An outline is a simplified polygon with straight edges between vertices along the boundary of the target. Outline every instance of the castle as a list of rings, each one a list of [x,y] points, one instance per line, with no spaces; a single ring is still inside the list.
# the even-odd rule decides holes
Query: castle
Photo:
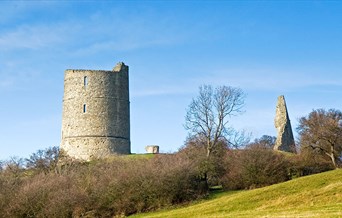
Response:
[[[114,154],[131,154],[130,137],[130,113],[129,90],[129,67],[121,62],[114,67],[112,71],[98,70],[87,70],[73,69],[65,70],[62,124],[62,138],[60,148],[69,158],[87,161],[94,159],[104,158]],[[273,150],[280,150],[288,152],[296,152],[292,130],[285,102],[284,96],[279,96],[276,111],[275,126],[278,131],[278,136]],[[147,146],[145,150],[149,153],[159,153],[159,146]]]
[[[70,158],[88,161],[92,159],[107,157],[112,154],[130,154],[130,118],[129,83],[128,66],[121,62],[114,67],[112,71],[96,70],[74,70],[70,69],[65,71],[62,124],[62,138],[60,147]]]

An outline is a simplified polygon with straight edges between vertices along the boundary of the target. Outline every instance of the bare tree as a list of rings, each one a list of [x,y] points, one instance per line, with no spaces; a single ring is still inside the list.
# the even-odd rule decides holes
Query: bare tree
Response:
[[[60,152],[58,147],[54,146],[55,147],[51,147],[44,150],[39,150],[31,155],[30,154],[30,158],[26,159],[26,167],[29,169],[34,169],[40,172],[48,173],[49,172],[55,170],[56,172],[57,168],[58,160]]]
[[[24,159],[14,156],[12,158],[11,156],[9,160],[3,162],[2,165],[3,171],[7,171],[5,172],[17,178],[19,178],[22,173],[24,170],[24,163],[25,165]]]
[[[233,129],[228,127],[229,119],[230,117],[241,113],[243,108],[245,95],[241,89],[228,86],[220,86],[214,89],[211,85],[203,85],[199,87],[199,95],[193,99],[187,110],[185,128],[190,131],[190,135],[200,137],[205,141],[206,153],[207,151],[207,158],[217,146],[220,140],[227,140],[232,145],[237,145],[233,142],[230,142],[228,138],[231,136],[236,139],[239,137]]]
[[[335,168],[337,167],[336,160],[337,158],[341,157],[342,147],[342,128],[341,124],[342,118],[342,112],[338,110],[332,109],[326,111],[323,109],[317,109],[319,110],[314,110],[306,117],[300,118],[299,123],[297,130],[299,134],[299,138],[300,144],[302,149],[310,149],[325,155],[331,159],[331,161]]]
[[[247,145],[250,148],[260,148],[269,149],[273,149],[274,146],[276,141],[276,137],[267,135],[264,135],[259,138],[255,139],[254,142],[251,143]]]

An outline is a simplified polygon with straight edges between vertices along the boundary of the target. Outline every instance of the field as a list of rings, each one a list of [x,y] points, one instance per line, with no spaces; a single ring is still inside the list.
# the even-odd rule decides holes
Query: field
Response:
[[[329,172],[298,178],[287,182],[258,189],[234,192],[226,192],[214,194],[210,199],[201,201],[185,207],[164,210],[151,213],[139,214],[131,217],[224,217],[342,217],[342,170],[334,170]]]

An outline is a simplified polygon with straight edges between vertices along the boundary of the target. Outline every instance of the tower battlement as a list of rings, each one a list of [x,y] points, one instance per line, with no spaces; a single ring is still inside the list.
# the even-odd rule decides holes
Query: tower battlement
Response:
[[[87,160],[106,157],[112,154],[130,154],[130,115],[128,66],[121,62],[114,67],[112,71],[72,69],[65,70],[64,85],[63,110],[62,121],[62,139],[60,148],[71,158],[83,160]]]

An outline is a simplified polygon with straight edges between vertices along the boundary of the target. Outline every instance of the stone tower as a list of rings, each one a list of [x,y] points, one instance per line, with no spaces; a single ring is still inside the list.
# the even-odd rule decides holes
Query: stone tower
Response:
[[[296,153],[294,138],[288,113],[284,96],[283,95],[278,97],[278,100],[276,108],[275,126],[278,132],[278,135],[275,143],[274,150],[279,150],[289,152]]]
[[[87,161],[94,158],[102,158],[114,154],[130,154],[130,131],[129,86],[128,66],[123,63],[118,63],[112,71],[96,70],[65,70],[62,124],[62,139],[60,147],[68,156],[74,159],[85,160]]]

